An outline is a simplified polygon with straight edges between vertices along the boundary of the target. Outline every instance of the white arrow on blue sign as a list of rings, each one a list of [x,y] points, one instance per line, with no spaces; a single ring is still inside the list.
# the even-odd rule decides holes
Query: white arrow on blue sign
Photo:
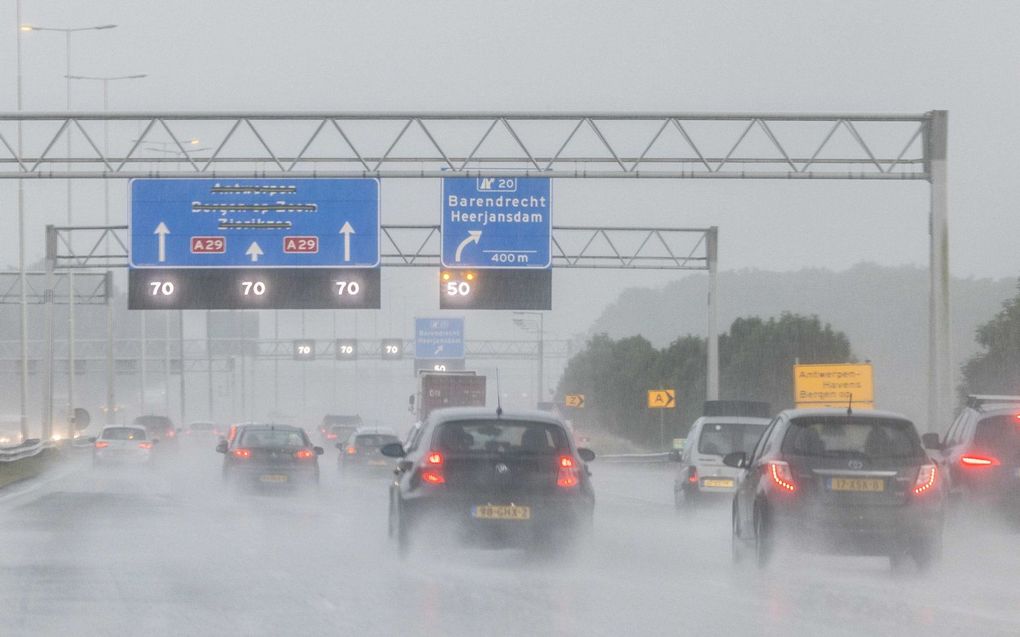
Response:
[[[499,268],[532,268],[543,269],[551,267],[551,181],[547,178],[488,177],[484,178],[444,178],[442,197],[442,263],[444,267]]]
[[[131,182],[131,229],[130,266],[136,268],[241,267],[377,267],[380,261],[379,182],[375,179],[136,179]]]
[[[458,359],[464,358],[465,354],[464,335],[464,318],[415,318],[415,358],[421,360],[435,360]]]

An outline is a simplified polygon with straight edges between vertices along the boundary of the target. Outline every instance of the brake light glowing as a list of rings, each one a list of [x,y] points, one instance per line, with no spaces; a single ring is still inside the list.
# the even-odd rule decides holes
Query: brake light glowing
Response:
[[[442,453],[435,451],[430,451],[424,458],[424,466],[421,472],[421,478],[423,482],[434,485],[445,484],[445,476],[443,471],[444,459]]]
[[[236,458],[243,459],[251,458],[252,454],[251,450],[246,448],[237,448],[232,451],[232,455]]]
[[[109,446],[109,442],[102,440],[97,440],[95,443],[95,448],[100,449],[105,448]]]
[[[972,455],[968,454],[961,457],[960,462],[963,466],[968,467],[981,468],[983,467],[998,466],[1000,463],[998,459],[993,457],[987,456]]]
[[[563,488],[569,488],[576,487],[580,482],[580,473],[576,463],[572,457],[564,455],[559,457],[559,469],[557,477],[557,486]]]
[[[690,467],[689,474],[687,479],[689,483],[694,484],[698,483],[699,478],[698,477],[697,467]]]
[[[774,484],[780,488],[788,492],[795,492],[798,488],[793,478],[792,472],[787,462],[781,461],[769,461],[767,470]]]
[[[921,466],[913,489],[914,494],[920,495],[930,490],[935,486],[937,477],[937,468],[935,464],[926,464]]]
[[[152,442],[144,441],[138,444],[139,448],[144,449],[151,449],[153,446]]]
[[[315,457],[315,453],[311,450],[307,449],[300,449],[293,454],[296,459],[311,459]]]
[[[326,435],[326,438],[332,440],[337,438],[337,435],[334,433],[330,433]]]
[[[346,453],[349,455],[356,455],[357,451],[356,447],[352,446],[348,446],[346,449]]]
[[[172,429],[168,429],[165,434],[167,438],[172,438],[176,436],[176,431]]]

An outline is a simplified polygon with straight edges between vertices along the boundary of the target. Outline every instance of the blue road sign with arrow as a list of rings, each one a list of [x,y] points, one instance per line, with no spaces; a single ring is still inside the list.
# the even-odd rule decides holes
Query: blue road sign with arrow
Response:
[[[464,334],[464,318],[416,318],[415,325],[415,358],[421,360],[440,360],[465,358]]]
[[[543,269],[551,267],[551,183],[549,178],[486,177],[482,178],[443,178],[442,251],[442,263],[444,267],[497,268],[522,268]]]
[[[136,179],[131,182],[130,266],[135,268],[282,267],[377,267],[380,261],[379,182],[375,179],[275,179]]]

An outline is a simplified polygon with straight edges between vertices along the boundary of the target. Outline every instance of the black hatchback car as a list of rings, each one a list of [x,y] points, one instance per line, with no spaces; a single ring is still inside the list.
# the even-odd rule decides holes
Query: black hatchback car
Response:
[[[231,486],[264,487],[268,488],[307,485],[317,485],[319,481],[318,457],[324,453],[321,447],[313,446],[304,430],[298,427],[283,425],[248,425],[238,428],[236,437],[231,441],[221,440],[215,449],[224,454],[223,471],[224,481]]]
[[[941,473],[925,452],[913,423],[903,416],[887,412],[832,409],[784,410],[772,421],[750,455],[738,451],[723,458],[727,465],[745,469],[733,499],[732,526],[734,560],[739,562],[750,549],[758,566],[765,566],[779,541],[827,553],[889,556],[894,567],[910,555],[921,568],[926,568],[940,557],[944,519],[944,491]]]
[[[547,412],[506,412],[477,408],[451,408],[434,411],[408,442],[406,450],[399,442],[382,447],[382,454],[400,459],[390,493],[389,530],[403,556],[420,533],[424,542],[452,538],[473,544],[518,546],[537,551],[564,548],[591,527],[594,505],[594,493],[586,463],[594,459],[593,451],[576,447],[565,424]]]

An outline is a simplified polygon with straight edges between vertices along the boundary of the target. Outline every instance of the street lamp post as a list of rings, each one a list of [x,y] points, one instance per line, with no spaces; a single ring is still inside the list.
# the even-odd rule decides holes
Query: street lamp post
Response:
[[[20,23],[20,3],[18,4],[19,36],[21,32],[44,31],[63,33],[65,40],[65,100],[66,112],[71,113],[71,35],[78,32],[108,30],[118,25],[112,24],[65,28],[40,26]],[[68,275],[69,296],[68,303],[68,417],[69,435],[73,437],[74,429],[72,418],[74,411],[75,387],[75,308],[74,301],[75,291],[73,270]],[[72,226],[72,179],[67,180],[67,225]],[[48,407],[45,412],[50,422],[44,422],[43,427],[48,431],[52,429],[52,393],[46,397]],[[71,133],[69,127],[66,132],[67,138],[67,156],[71,159]],[[19,38],[19,107],[20,111],[20,36]],[[53,362],[49,361],[47,374],[53,375]],[[67,164],[70,173],[71,164]]]
[[[540,312],[536,312],[514,311],[515,315],[522,315],[537,316],[537,321],[535,322],[537,337],[537,379],[536,408],[544,399],[544,315]],[[514,319],[514,322],[520,327],[524,327],[525,323],[523,319]]]
[[[108,296],[106,307],[106,420],[106,424],[115,422],[115,377],[113,349],[114,332],[113,307],[111,300]],[[109,104],[109,82],[146,78],[147,74],[133,74],[131,75],[107,76],[67,75],[67,80],[88,81],[97,81],[102,83],[103,91],[103,113],[108,112]],[[110,227],[110,211],[109,180],[104,180],[104,225]],[[109,150],[108,120],[104,120],[103,133],[104,155],[108,155]],[[105,244],[106,253],[109,254],[109,237]]]

